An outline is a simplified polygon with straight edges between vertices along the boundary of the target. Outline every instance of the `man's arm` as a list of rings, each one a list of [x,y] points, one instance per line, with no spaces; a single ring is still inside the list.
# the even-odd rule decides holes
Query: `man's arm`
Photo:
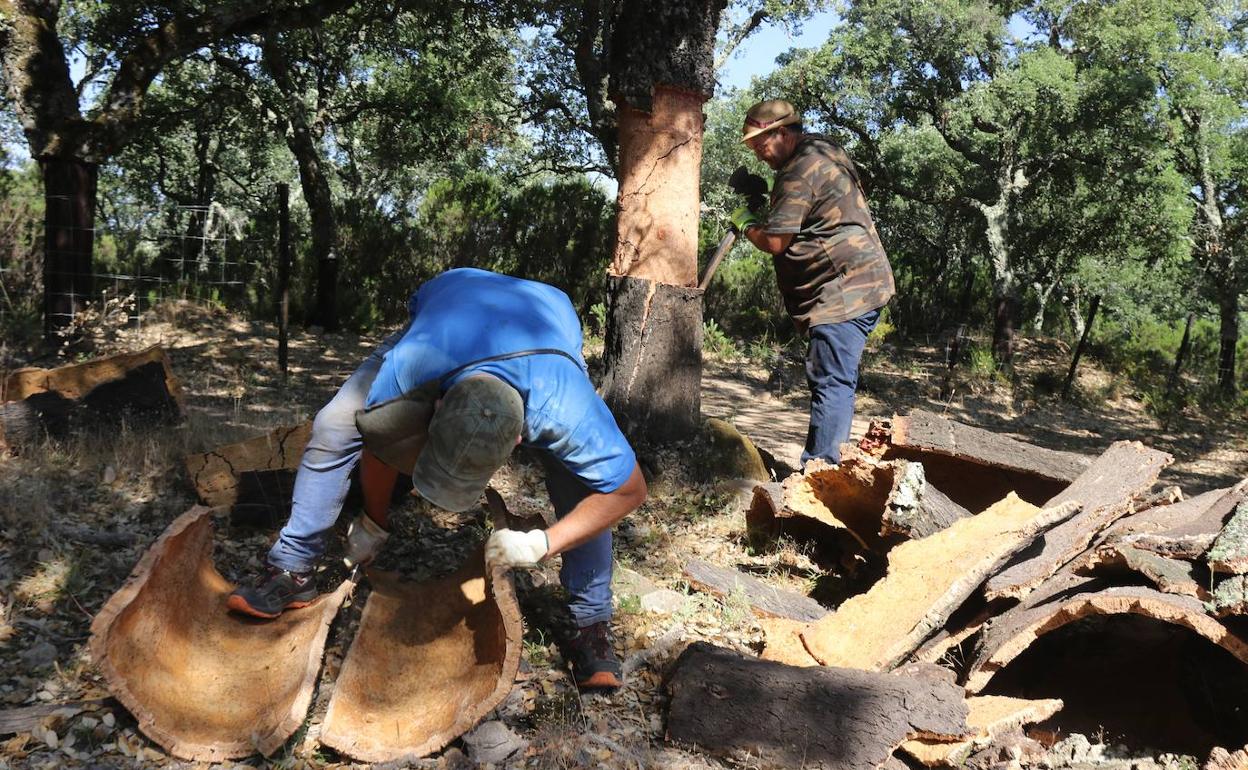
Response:
[[[617,489],[608,493],[596,493],[587,495],[565,516],[545,531],[550,548],[543,559],[568,550],[591,539],[612,526],[641,505],[647,497],[647,486],[639,466],[635,464],[629,478]]]
[[[743,234],[758,249],[774,256],[780,256],[785,252],[793,239],[795,233],[786,233],[776,234],[768,233],[760,226],[750,226],[745,229]]]

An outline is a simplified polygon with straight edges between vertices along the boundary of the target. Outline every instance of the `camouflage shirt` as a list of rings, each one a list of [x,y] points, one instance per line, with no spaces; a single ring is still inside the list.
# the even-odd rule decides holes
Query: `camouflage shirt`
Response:
[[[873,223],[854,164],[843,149],[820,135],[804,134],[790,159],[777,171],[771,197],[771,211],[763,230],[771,234],[795,234],[785,253],[773,257],[778,283],[787,309],[801,333],[807,334],[810,326],[847,321],[886,304],[895,292],[892,270]]]

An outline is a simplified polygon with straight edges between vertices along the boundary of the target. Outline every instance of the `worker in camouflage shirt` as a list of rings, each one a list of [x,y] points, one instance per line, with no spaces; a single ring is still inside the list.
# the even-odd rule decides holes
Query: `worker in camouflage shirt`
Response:
[[[811,418],[801,464],[815,457],[839,463],[841,443],[849,440],[860,361],[867,337],[879,320],[880,310],[895,293],[893,274],[867,206],[855,166],[843,149],[823,136],[805,133],[793,105],[783,100],[767,100],[751,107],[743,125],[743,142],[776,172],[770,195],[770,211],[764,223],[747,204],[732,213],[732,227],[761,250],[771,254],[784,303],[799,332],[809,337],[806,368],[811,397]],[[731,182],[744,195],[767,183],[740,168]]]

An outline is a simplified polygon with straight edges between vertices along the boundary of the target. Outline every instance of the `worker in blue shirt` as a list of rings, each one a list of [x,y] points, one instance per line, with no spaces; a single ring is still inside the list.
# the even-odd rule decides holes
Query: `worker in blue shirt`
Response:
[[[647,490],[634,453],[590,381],[582,355],[581,325],[566,294],[552,286],[475,269],[456,269],[440,275],[422,285],[409,301],[409,323],[403,331],[383,343],[348,379],[316,418],[296,476],[291,516],[268,555],[267,572],[230,595],[227,605],[236,611],[267,619],[311,602],[317,595],[312,569],[325,550],[324,539],[341,512],[353,469],[359,464],[365,511],[349,527],[345,559],[349,567],[371,561],[387,538],[388,507],[398,473],[410,474],[415,492],[436,506],[453,511],[467,510],[478,501],[489,480],[518,443],[536,451],[546,471],[546,483],[557,520],[551,527],[524,532],[506,529],[493,532],[486,543],[487,562],[512,567],[527,567],[562,553],[561,577],[578,631],[564,646],[580,688],[610,689],[621,685],[621,668],[611,644],[611,527],[645,500]]]

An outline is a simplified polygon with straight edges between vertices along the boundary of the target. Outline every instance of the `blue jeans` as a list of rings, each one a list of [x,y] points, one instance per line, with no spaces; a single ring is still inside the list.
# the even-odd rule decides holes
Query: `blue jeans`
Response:
[[[363,408],[371,385],[386,353],[395,343],[398,333],[384,341],[345,382],[329,403],[318,412],[296,475],[291,516],[268,555],[269,563],[281,569],[302,572],[312,568],[325,551],[325,537],[339,516],[349,488],[351,472],[358,463],[363,442],[354,422],[355,411]],[[579,628],[612,617],[612,537],[609,529],[593,539],[562,554],[561,582],[570,597],[570,611]],[[561,519],[592,491],[547,452],[539,452],[546,474],[546,484],[556,516]]]
[[[837,464],[840,460],[840,445],[849,439],[851,430],[860,361],[867,337],[878,322],[881,312],[877,309],[847,321],[813,326],[809,332],[809,345],[806,360],[806,375],[811,397],[811,411],[806,445],[801,457],[803,467],[812,458],[821,458]]]

